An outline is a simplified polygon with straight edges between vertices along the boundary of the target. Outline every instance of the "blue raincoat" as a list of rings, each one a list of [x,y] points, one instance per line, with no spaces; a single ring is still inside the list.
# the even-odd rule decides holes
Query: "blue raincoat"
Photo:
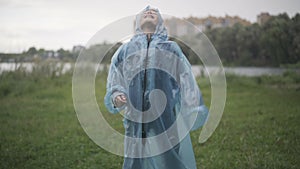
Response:
[[[135,34],[129,42],[122,45],[116,52],[112,58],[107,83],[105,102],[107,109],[112,113],[124,112],[124,118],[123,122],[125,130],[124,151],[124,160],[123,169],[196,169],[196,164],[191,142],[189,131],[194,130],[202,126],[208,118],[208,111],[203,102],[201,94],[191,70],[191,66],[175,41],[168,41],[167,31],[163,24],[163,20],[157,9],[158,17],[158,23],[155,31],[149,40],[140,27],[140,18],[144,12],[150,9],[149,5],[140,13],[136,17],[136,24]],[[121,94],[125,94],[127,98],[127,103],[121,107],[115,107],[113,102],[116,96]]]

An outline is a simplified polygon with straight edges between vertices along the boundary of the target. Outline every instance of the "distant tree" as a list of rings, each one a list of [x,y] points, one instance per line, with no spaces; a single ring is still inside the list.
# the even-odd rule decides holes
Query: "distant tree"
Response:
[[[291,43],[292,48],[289,52],[291,53],[292,57],[291,59],[296,61],[294,62],[300,62],[300,15],[298,12],[291,20],[291,25],[290,30],[291,28],[290,32],[293,38],[292,42]]]
[[[259,56],[259,46],[258,42],[260,37],[260,32],[259,27],[257,24],[253,24],[255,25],[244,27],[242,26],[236,29],[236,55],[237,55],[234,61],[238,65],[250,66],[253,65],[260,65],[261,61],[258,56]]]
[[[122,44],[121,42],[117,42],[117,43],[113,45],[110,49],[106,50],[106,52],[102,60],[102,63],[110,63],[112,57],[117,50]],[[104,43],[102,44],[105,49],[106,47],[107,46],[111,46],[111,44],[108,44],[108,43],[104,41]]]
[[[237,32],[238,34],[240,28],[242,26],[237,24],[230,28],[222,28],[207,30],[209,31],[205,32],[207,36],[215,47],[219,54],[222,60],[225,64],[230,65],[234,64],[236,62],[231,62],[237,60],[239,56],[238,57],[237,45],[238,47],[237,40]]]
[[[37,54],[37,51],[35,47],[30,47],[26,53],[26,54],[30,55],[34,55]]]
[[[58,58],[66,60],[69,60],[73,58],[73,54],[68,50],[63,50],[65,49],[61,48],[56,51],[58,54]]]
[[[38,51],[39,54],[43,54],[45,51],[46,50],[42,48],[41,47]]]
[[[201,61],[195,52],[195,51],[192,50],[191,47],[186,44],[181,40],[173,37],[170,37],[169,40],[174,41],[179,45],[182,51],[191,64],[201,64]],[[185,37],[181,39],[184,39],[182,40],[188,41],[192,44],[196,42],[191,42],[191,38],[189,37]],[[190,40],[187,40],[188,39]]]
[[[272,18],[266,23],[263,25],[262,29],[263,33],[261,39],[262,54],[264,54],[270,63],[271,66],[278,66],[281,64],[292,63],[296,61],[292,59],[293,57],[291,51],[293,50],[292,47],[293,36],[290,31],[291,31],[291,24],[289,16],[285,13]]]

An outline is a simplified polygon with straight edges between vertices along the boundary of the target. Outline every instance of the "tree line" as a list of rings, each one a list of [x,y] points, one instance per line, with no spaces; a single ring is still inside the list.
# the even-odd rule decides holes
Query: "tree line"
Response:
[[[268,21],[260,25],[255,23],[249,26],[244,26],[238,23],[231,27],[217,28],[206,30],[204,33],[209,39],[214,46],[218,53],[224,66],[265,66],[276,67],[290,65],[300,65],[300,13],[291,18],[285,13],[276,16],[272,16]],[[0,61],[3,62],[13,59],[19,61],[31,61],[34,59],[44,59],[53,58],[65,61],[75,61],[81,51],[75,51],[77,52],[61,49],[55,51],[51,50],[39,49],[32,47],[20,54],[0,54]],[[122,44],[119,42],[113,45],[104,42],[101,44],[97,44],[83,49],[85,55],[99,55],[104,52],[106,53],[102,61],[104,63],[109,63],[112,56],[117,49]],[[178,39],[170,37],[170,40],[176,41],[179,45],[191,64],[201,64],[201,61],[193,50],[189,46]],[[192,44],[194,48],[201,47],[197,39],[197,37],[203,36],[203,32],[195,35],[188,35],[180,38],[180,39],[187,40]]]
[[[215,47],[224,65],[233,66],[266,66],[277,67],[292,64],[300,63],[300,13],[291,18],[285,13],[276,16],[272,16],[268,21],[260,25],[256,23],[249,26],[243,26],[239,24],[235,24],[233,27],[212,29],[205,32],[205,33]]]

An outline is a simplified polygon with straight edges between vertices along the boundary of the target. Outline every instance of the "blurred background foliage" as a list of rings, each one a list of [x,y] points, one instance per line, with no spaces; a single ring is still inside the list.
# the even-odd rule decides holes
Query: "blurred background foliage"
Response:
[[[237,23],[231,27],[224,27],[205,30],[205,34],[209,39],[216,49],[221,59],[222,63],[226,66],[246,66],[269,67],[299,67],[300,63],[300,13],[291,18],[285,13],[273,16],[263,24],[254,23],[250,25],[244,25]],[[80,51],[85,50],[85,55],[98,55],[106,53],[102,63],[110,63],[110,59],[113,54],[122,43],[110,44],[104,41],[103,43],[90,46],[86,48],[82,46],[74,46],[72,51],[61,49],[55,51],[51,50],[39,49],[32,47],[20,54],[0,54],[0,62],[21,62],[32,61],[38,59],[57,59],[63,61],[74,62],[79,55]],[[201,64],[201,62],[195,53],[190,47],[174,37],[170,37],[170,40],[177,41],[191,63],[192,64]],[[195,47],[201,46],[197,40],[197,37],[202,36],[202,33],[182,36],[180,39],[190,42]]]

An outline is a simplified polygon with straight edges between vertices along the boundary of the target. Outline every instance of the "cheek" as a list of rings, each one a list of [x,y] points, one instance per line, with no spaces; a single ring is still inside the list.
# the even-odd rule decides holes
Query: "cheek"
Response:
[[[155,22],[157,24],[159,19],[157,18],[159,17],[156,17]]]
[[[141,26],[145,21],[145,19],[143,18],[141,18],[140,22]]]

